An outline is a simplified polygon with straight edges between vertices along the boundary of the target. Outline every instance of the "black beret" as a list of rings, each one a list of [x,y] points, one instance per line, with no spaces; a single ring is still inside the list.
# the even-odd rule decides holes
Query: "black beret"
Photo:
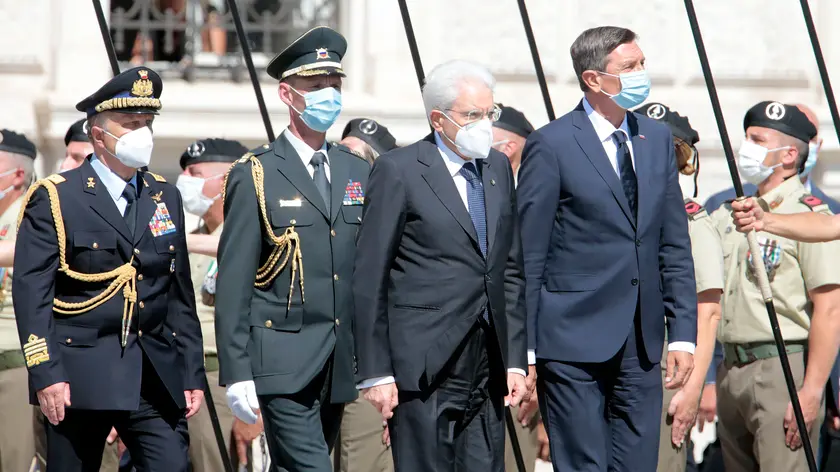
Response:
[[[3,128],[0,132],[0,151],[4,151],[12,153],[24,155],[33,159],[35,159],[37,154],[36,146],[23,135]]]
[[[162,91],[162,80],[156,72],[147,67],[137,67],[125,71],[114,77],[93,94],[83,100],[76,105],[76,110],[87,113],[88,118],[98,113],[106,111],[113,111],[121,113],[140,113],[157,114],[161,106],[160,98]]]
[[[744,130],[752,126],[768,128],[773,129],[795,138],[808,142],[817,135],[817,129],[808,119],[806,115],[795,106],[769,101],[764,101],[757,104],[748,110],[744,119]]]
[[[353,136],[360,139],[369,145],[380,154],[383,154],[398,147],[395,139],[386,127],[371,119],[358,118],[350,121],[345,127],[341,138],[342,140],[348,136]]]
[[[663,104],[652,102],[633,110],[635,112],[668,125],[671,131],[672,135],[691,145],[695,145],[699,140],[699,135],[697,131],[692,128],[687,117],[682,116],[678,113],[671,110]]]
[[[89,142],[89,138],[87,133],[88,129],[87,124],[87,119],[84,118],[72,124],[67,130],[64,141],[66,147],[71,142]]]
[[[229,140],[220,138],[206,138],[208,139],[198,140],[188,146],[180,158],[180,165],[183,170],[188,166],[194,164],[208,162],[216,162],[231,163],[237,160],[247,153],[248,149],[238,141]]]
[[[342,35],[328,27],[318,26],[303,34],[284,50],[275,56],[267,66],[267,73],[279,81],[293,75],[310,76],[336,74],[345,76],[341,66],[341,61],[347,49],[347,41]]]
[[[497,105],[501,110],[500,119],[493,123],[493,126],[509,131],[523,137],[527,138],[534,128],[522,112],[514,108],[498,103]]]

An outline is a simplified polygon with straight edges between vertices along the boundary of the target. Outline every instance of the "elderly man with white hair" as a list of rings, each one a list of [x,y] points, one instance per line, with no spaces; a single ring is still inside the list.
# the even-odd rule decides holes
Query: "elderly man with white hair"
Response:
[[[494,78],[484,67],[465,61],[451,61],[434,68],[428,76],[422,93],[426,111],[434,132],[419,142],[387,153],[375,161],[368,184],[363,220],[358,234],[353,285],[358,386],[388,422],[396,471],[502,471],[504,467],[504,406],[519,404],[525,393],[527,361],[522,258],[512,169],[505,155],[492,149],[492,124],[501,114],[493,99]]]

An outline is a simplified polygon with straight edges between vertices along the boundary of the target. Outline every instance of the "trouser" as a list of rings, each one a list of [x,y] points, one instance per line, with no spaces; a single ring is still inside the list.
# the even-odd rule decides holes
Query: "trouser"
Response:
[[[33,409],[32,415],[33,429],[35,433],[35,446],[37,461],[41,472],[46,471],[47,444],[45,422],[45,418],[39,407],[35,406]],[[119,447],[118,440],[111,444],[106,444],[103,453],[99,472],[116,472],[119,470],[120,458],[118,448]]]
[[[498,350],[491,347],[498,344],[487,321],[480,320],[476,322],[437,376],[433,384],[423,391],[399,391],[399,403],[389,424],[395,468],[396,472],[502,472],[504,468],[504,410],[503,401],[506,384]]]
[[[666,371],[668,350],[666,341],[662,357],[661,367],[663,390],[663,398],[660,431],[660,439],[658,453],[658,457],[657,472],[685,472],[688,458],[687,447],[690,431],[686,434],[686,440],[682,447],[675,447],[671,439],[673,418],[668,413],[668,409],[671,402],[674,397],[679,390],[664,389]]]
[[[300,392],[289,395],[260,395],[259,399],[272,466],[275,471],[285,470],[297,472],[332,472],[330,453],[338,436],[344,404],[329,403],[332,359],[329,359],[319,374]]]
[[[543,421],[548,433],[551,459],[556,472],[639,472],[655,471],[657,462],[662,401],[661,375],[659,365],[649,361],[642,344],[639,316],[636,316],[624,345],[609,361],[597,363],[566,362],[538,359],[537,368],[538,392]]]
[[[334,452],[337,456],[338,472],[392,472],[394,468],[391,450],[382,441],[383,429],[382,415],[366,400],[361,396],[354,401],[346,405],[344,409],[337,446]]]
[[[525,427],[516,419],[520,408],[511,408],[511,413],[515,421],[515,431],[523,457],[526,472],[534,472],[536,465],[538,441],[537,440],[537,426],[540,421],[540,416],[538,412],[530,420]],[[509,432],[506,428],[505,443],[505,470],[509,472],[518,472],[511,441],[509,436]]]
[[[29,405],[28,378],[28,373],[25,366],[10,368],[0,371],[0,427],[0,472],[27,472],[32,465],[35,454],[35,434],[32,427],[32,409]]]
[[[94,472],[100,469],[106,437],[113,426],[128,449],[137,472],[186,472],[188,467],[188,451],[189,441],[184,411],[177,406],[152,367],[146,363],[143,370],[139,408],[134,411],[84,410],[70,408],[66,410],[65,419],[55,426],[44,420],[47,440],[47,472]]]
[[[785,444],[785,431],[783,421],[790,401],[779,358],[773,357],[754,361],[743,365],[733,365],[728,359],[718,371],[717,381],[718,435],[720,439],[727,472],[752,472],[758,470],[765,472],[786,472],[809,471],[805,456],[801,448],[792,452]],[[805,352],[789,353],[790,366],[797,389],[803,384],[805,369]],[[816,448],[824,413],[822,405],[810,433],[811,444]]]
[[[193,472],[224,472],[225,469],[208,408],[205,403],[196,414],[188,419],[189,443],[189,458],[191,466]],[[235,447],[232,447],[231,433],[234,421],[234,416],[227,403],[225,388],[218,385],[219,376],[217,370],[207,371],[207,378],[227,450],[235,467],[239,462]],[[205,397],[205,402],[210,400]]]

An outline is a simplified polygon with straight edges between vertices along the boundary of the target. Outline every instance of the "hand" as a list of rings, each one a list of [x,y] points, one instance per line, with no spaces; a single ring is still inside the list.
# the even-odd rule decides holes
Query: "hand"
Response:
[[[253,424],[257,423],[259,410],[259,405],[254,382],[251,380],[238,382],[227,386],[226,393],[227,403],[235,417],[247,424]]]
[[[702,432],[706,423],[713,424],[716,414],[716,386],[713,384],[707,384],[704,388],[701,396],[697,421],[699,431]]]
[[[522,400],[526,400],[530,397],[529,393],[526,389],[525,377],[519,373],[513,373],[509,372],[507,375],[507,382],[509,394],[504,398],[506,406],[510,406],[515,407],[519,405]]]
[[[70,387],[68,382],[61,382],[49,386],[37,392],[37,398],[42,412],[51,424],[58,425],[65,417],[65,407],[71,406],[70,395]]]
[[[541,460],[546,462],[550,462],[550,458],[549,439],[544,425],[541,420],[537,425],[536,432],[537,430],[537,457]]]
[[[388,426],[387,421],[383,421],[383,427],[382,442],[385,446],[389,448],[391,444],[390,439],[389,427]]]
[[[188,390],[184,391],[186,402],[187,410],[186,414],[186,418],[190,418],[198,412],[201,406],[204,395],[204,391],[201,389],[196,389],[194,390]]]
[[[118,433],[116,429],[113,426],[112,428],[108,435],[106,439],[106,444],[109,445],[113,444],[113,443],[119,439]]]
[[[812,427],[818,415],[821,403],[822,395],[822,390],[811,391],[804,388],[799,391],[798,396],[802,410],[804,420],[809,432]],[[796,450],[802,445],[800,432],[793,413],[792,405],[789,403],[784,419],[783,424],[786,431],[785,444],[792,450]]]
[[[699,390],[687,386],[681,389],[675,394],[670,403],[668,409],[668,414],[672,417],[673,421],[671,427],[671,440],[673,445],[678,448],[682,446],[689,430],[694,425],[697,413],[700,394]]]
[[[738,232],[747,233],[753,230],[761,232],[764,228],[764,212],[758,203],[754,198],[749,198],[742,200],[736,200],[732,202],[732,217]]]
[[[521,401],[519,411],[516,419],[521,423],[523,427],[528,425],[538,410],[538,399],[536,391],[536,371],[535,366],[531,365],[529,369],[528,375],[525,380],[525,386],[527,393],[527,398],[525,398]]]
[[[367,388],[362,391],[364,398],[369,402],[382,414],[383,420],[387,420],[393,418],[393,410],[398,406],[398,391],[396,383],[390,383]]]
[[[247,466],[247,451],[253,440],[257,438],[263,430],[263,422],[260,414],[256,423],[252,425],[248,424],[235,417],[232,427],[232,433],[236,447],[237,454],[240,466]]]
[[[669,351],[667,358],[667,365],[665,381],[665,388],[670,389],[677,389],[682,388],[693,369],[693,354],[683,351]]]

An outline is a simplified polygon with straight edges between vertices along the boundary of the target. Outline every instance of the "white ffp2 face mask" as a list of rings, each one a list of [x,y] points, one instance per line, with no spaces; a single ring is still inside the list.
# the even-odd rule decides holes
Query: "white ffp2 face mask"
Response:
[[[154,143],[152,131],[148,126],[144,126],[118,137],[103,129],[105,133],[117,140],[113,155],[121,162],[128,167],[134,168],[138,169],[149,165],[151,158]]]
[[[766,157],[769,152],[786,149],[790,146],[778,148],[768,149],[751,141],[745,140],[742,144],[739,150],[739,159],[738,164],[739,170],[744,180],[754,185],[758,185],[772,175],[774,169],[782,165],[782,162],[771,166],[767,166],[763,164]]]
[[[487,158],[493,143],[493,139],[492,122],[486,118],[469,124],[464,126],[458,125],[454,120],[444,113],[445,117],[456,126],[459,128],[454,141],[444,135],[444,137],[455,145],[458,150],[466,157],[474,159],[482,159]]]
[[[212,205],[221,195],[221,193],[212,198],[207,197],[203,193],[204,184],[208,181],[221,178],[222,174],[205,179],[183,174],[178,176],[176,183],[176,187],[181,194],[184,209],[189,213],[199,217],[203,217]]]

